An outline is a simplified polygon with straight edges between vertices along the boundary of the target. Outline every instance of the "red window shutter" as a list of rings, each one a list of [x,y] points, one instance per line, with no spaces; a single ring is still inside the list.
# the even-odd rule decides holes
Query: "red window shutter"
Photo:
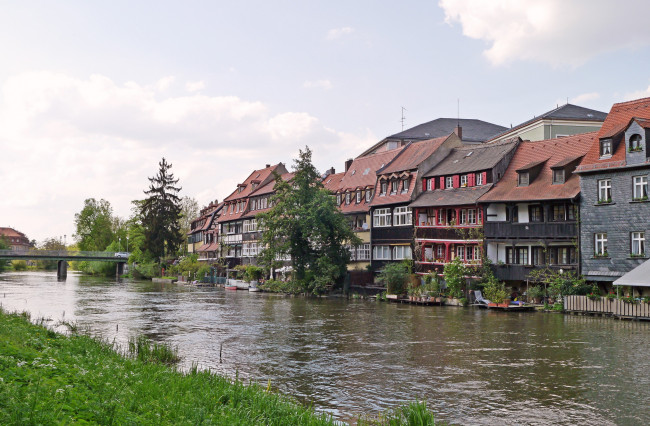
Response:
[[[468,175],[468,186],[471,187],[475,186],[475,174],[471,173],[469,174]]]
[[[453,178],[453,188],[458,188],[460,186],[459,181],[459,175],[454,175]]]
[[[422,181],[422,190],[424,193],[427,189],[427,180],[423,178]]]
[[[482,177],[482,184],[485,185],[487,184],[487,172],[483,172],[481,173]]]
[[[436,179],[434,178],[432,178],[430,179],[431,183],[431,189],[432,191],[436,189]]]
[[[440,177],[440,189],[445,189],[445,179],[444,177]]]

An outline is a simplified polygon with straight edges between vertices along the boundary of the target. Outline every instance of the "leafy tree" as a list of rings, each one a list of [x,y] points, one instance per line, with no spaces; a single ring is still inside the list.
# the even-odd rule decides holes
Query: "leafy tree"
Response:
[[[93,198],[89,198],[84,201],[84,206],[81,212],[75,214],[75,228],[76,232],[74,237],[80,250],[87,251],[103,251],[113,240],[113,225],[112,208],[109,202],[103,199],[98,201]]]
[[[6,250],[10,248],[10,246],[6,240],[4,236],[0,236],[0,250]],[[5,260],[0,260],[0,272],[1,272],[7,268],[9,262]]]
[[[181,201],[177,194],[182,188],[175,186],[178,182],[170,171],[171,166],[164,157],[159,164],[159,170],[156,176],[148,178],[150,182],[149,189],[143,192],[148,196],[141,204],[141,213],[145,239],[145,245],[153,256],[160,259],[164,258],[166,254],[176,253],[183,241],[183,236],[180,231]]]
[[[192,221],[199,216],[200,211],[198,201],[192,197],[185,196],[181,200],[181,209],[180,226],[182,235],[185,236],[190,232],[191,226]]]
[[[378,281],[384,283],[388,294],[403,294],[406,290],[406,284],[410,274],[407,263],[401,262],[394,262],[386,264],[378,276]]]
[[[531,279],[537,282],[543,283],[548,286],[548,291],[549,295],[555,298],[561,298],[567,295],[586,295],[591,291],[591,287],[586,282],[583,277],[573,271],[568,271],[561,273],[557,270],[547,267],[546,268],[534,270],[529,275]]]
[[[462,261],[459,257],[455,257],[453,261],[445,265],[444,268],[443,274],[447,287],[449,296],[457,298],[461,297],[468,271]]]
[[[294,175],[289,183],[276,174],[275,193],[271,200],[273,206],[271,210],[258,216],[263,230],[262,243],[265,247],[260,256],[262,264],[270,268],[280,266],[277,259],[289,257],[294,271],[294,277],[302,286],[306,292],[318,294],[344,276],[350,256],[345,244],[359,245],[361,242],[353,232],[343,215],[338,211],[330,194],[323,187],[320,176],[311,161],[311,151],[307,146],[304,151],[300,150],[299,158],[294,161]]]
[[[51,237],[44,240],[38,247],[38,249],[45,250],[65,250],[66,248],[59,238]],[[44,260],[40,259],[36,261],[36,267],[39,269],[51,270],[57,268],[57,260]]]

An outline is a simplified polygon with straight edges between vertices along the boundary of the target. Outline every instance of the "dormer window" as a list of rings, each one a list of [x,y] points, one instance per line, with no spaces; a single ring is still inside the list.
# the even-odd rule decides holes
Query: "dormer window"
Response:
[[[337,194],[336,197],[336,201],[337,205],[340,205],[341,203],[341,194]]]
[[[612,139],[604,139],[600,141],[600,157],[611,157],[613,145],[612,144]]]
[[[518,186],[528,186],[529,184],[529,172],[527,171],[523,171],[518,173]]]
[[[356,202],[357,204],[361,202],[362,196],[362,195],[361,191],[357,191],[356,194]]]
[[[461,175],[460,177],[460,181],[461,187],[466,187],[468,183],[468,175]]]
[[[348,191],[345,195],[345,204],[348,205],[350,204],[351,195]]]
[[[367,189],[365,194],[365,198],[366,202],[370,202],[370,199],[371,201],[373,191],[369,189]]]
[[[451,176],[449,176],[445,178],[445,187],[446,189],[450,189],[453,188],[453,177]]]
[[[387,183],[386,181],[382,181],[380,185],[380,195],[386,195],[387,189]]]
[[[565,170],[563,169],[554,169],[553,172],[553,184],[563,184],[565,181]]]
[[[635,134],[630,137],[629,142],[629,152],[641,151],[643,150],[642,143],[642,136],[639,134]]]
[[[409,191],[409,182],[410,182],[408,178],[407,179],[403,179],[402,190],[403,193],[405,193]]]
[[[398,189],[398,184],[399,184],[398,180],[395,179],[391,181],[391,193],[393,194],[397,193]]]
[[[483,179],[483,174],[481,173],[476,173],[476,185],[479,186],[484,184]]]

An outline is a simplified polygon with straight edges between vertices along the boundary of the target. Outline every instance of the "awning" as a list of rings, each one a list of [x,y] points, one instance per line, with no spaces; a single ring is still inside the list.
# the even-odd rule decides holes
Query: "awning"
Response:
[[[624,275],[613,282],[613,285],[623,286],[644,287],[650,287],[650,260],[648,260],[643,263]]]

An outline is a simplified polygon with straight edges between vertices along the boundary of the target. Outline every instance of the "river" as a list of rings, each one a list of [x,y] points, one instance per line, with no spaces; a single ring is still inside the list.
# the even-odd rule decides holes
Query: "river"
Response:
[[[129,337],[142,334],[154,340],[177,346],[185,367],[194,364],[226,375],[256,381],[290,395],[352,423],[360,413],[376,413],[416,399],[424,399],[440,419],[459,424],[648,424],[650,411],[650,322],[633,322],[594,317],[582,317],[557,314],[489,312],[472,308],[414,306],[332,298],[314,299],[136,281],[95,278],[70,273],[65,281],[58,281],[54,272],[7,272],[0,275],[0,303],[6,311],[30,311],[32,318],[45,317],[53,324],[59,320],[74,321],[106,339],[125,345]]]

